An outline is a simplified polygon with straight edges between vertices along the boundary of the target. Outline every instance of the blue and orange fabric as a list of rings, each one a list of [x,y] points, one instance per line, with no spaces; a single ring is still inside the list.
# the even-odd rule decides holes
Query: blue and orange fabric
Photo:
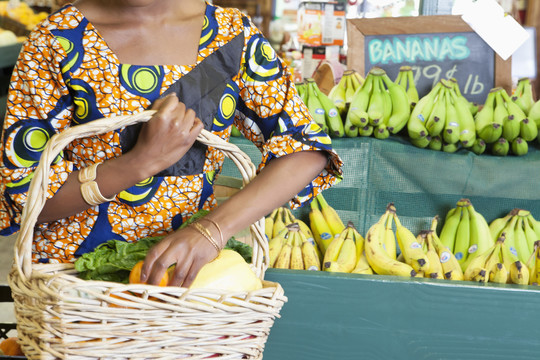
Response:
[[[67,5],[50,16],[33,31],[24,45],[12,76],[8,97],[8,105],[1,142],[0,193],[0,235],[8,235],[19,230],[21,213],[26,202],[29,185],[42,152],[51,136],[73,126],[109,116],[134,114],[149,108],[156,99],[173,91],[179,94],[179,98],[195,110],[209,131],[228,141],[233,123],[261,150],[262,160],[259,171],[271,160],[297,151],[320,150],[327,152],[329,159],[326,169],[290,202],[293,208],[309,202],[316,194],[340,181],[342,161],[332,149],[330,139],[312,119],[296,92],[291,75],[268,42],[246,16],[236,9],[225,9],[207,3],[203,29],[201,33],[197,63],[189,65],[137,65],[121,63],[97,30],[75,6]],[[92,208],[64,219],[36,226],[32,259],[39,262],[66,262],[110,239],[131,241],[150,236],[164,235],[176,229],[187,219],[200,209],[210,210],[218,205],[213,193],[213,182],[218,177],[225,155],[211,147],[196,146],[176,165],[117,194],[115,200]],[[53,197],[72,171],[122,155],[134,143],[137,128],[127,128],[73,141],[52,163],[47,198]]]

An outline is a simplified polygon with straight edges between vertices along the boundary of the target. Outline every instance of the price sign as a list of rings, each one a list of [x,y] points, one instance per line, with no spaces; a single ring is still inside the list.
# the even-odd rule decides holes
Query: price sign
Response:
[[[415,83],[420,96],[426,95],[441,78],[456,78],[464,96],[471,101],[483,103],[490,89],[497,86],[501,86],[510,91],[511,87],[511,60],[502,60],[488,44],[478,35],[458,16],[443,15],[441,16],[431,16],[361,19],[352,19],[347,21],[348,41],[347,66],[364,74],[375,66],[385,69],[391,79],[396,79],[400,66],[409,65],[414,69]]]

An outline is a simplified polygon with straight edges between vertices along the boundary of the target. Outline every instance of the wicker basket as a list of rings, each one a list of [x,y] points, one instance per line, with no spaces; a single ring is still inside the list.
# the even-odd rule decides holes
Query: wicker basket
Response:
[[[103,119],[73,127],[51,138],[37,168],[29,190],[27,204],[23,210],[21,228],[15,247],[14,265],[8,279],[14,301],[18,335],[24,352],[29,359],[179,359],[183,358],[200,359],[211,357],[227,359],[260,359],[270,330],[283,305],[287,300],[279,283],[263,281],[263,288],[249,293],[233,293],[224,291],[132,284],[82,280],[77,275],[72,264],[36,264],[31,262],[31,252],[34,224],[44,204],[50,165],[63,148],[74,139],[111,131],[134,123],[147,121],[155,111],[148,110],[136,115]],[[248,157],[237,147],[204,130],[197,139],[202,143],[220,150],[238,166],[245,184],[255,176],[255,168]],[[252,267],[262,280],[267,269],[268,247],[264,234],[264,220],[260,219],[250,227],[254,241]]]

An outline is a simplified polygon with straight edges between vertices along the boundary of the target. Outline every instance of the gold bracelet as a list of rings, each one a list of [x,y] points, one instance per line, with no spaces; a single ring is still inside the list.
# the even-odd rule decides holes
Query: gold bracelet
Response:
[[[108,202],[114,200],[115,196],[108,198],[104,197],[100,192],[98,184],[94,181],[96,177],[97,170],[96,169],[99,164],[97,163],[84,168],[79,171],[78,178],[81,184],[80,187],[81,194],[84,200],[87,204],[91,206],[95,206],[105,202]]]
[[[192,226],[199,232],[213,245],[217,252],[219,254],[221,250],[217,243],[213,238],[210,232],[201,224],[197,222],[195,222],[190,224],[190,226]]]
[[[223,234],[221,229],[219,225],[213,220],[206,217],[203,217],[203,218],[199,220],[206,220],[213,224],[217,229],[219,233],[221,241],[221,248],[223,248],[225,246]]]

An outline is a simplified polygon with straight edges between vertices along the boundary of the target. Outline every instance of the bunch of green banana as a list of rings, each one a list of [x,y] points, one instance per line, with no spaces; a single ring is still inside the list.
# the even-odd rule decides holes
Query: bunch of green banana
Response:
[[[487,144],[491,144],[501,137],[502,133],[502,120],[499,115],[496,122],[494,117],[495,113],[496,101],[496,94],[500,88],[492,88],[488,94],[482,108],[477,113],[475,116],[475,126],[478,138],[484,140]]]
[[[357,136],[373,136],[379,139],[384,139],[393,134],[397,133],[406,126],[410,113],[410,106],[406,90],[391,80],[383,69],[378,67],[373,67],[368,73],[363,84],[355,93],[352,98],[345,122],[345,130],[346,136],[352,137]]]
[[[540,99],[534,103],[530,110],[528,114],[528,120],[536,124],[538,129],[539,127],[540,129]],[[540,140],[540,137],[537,137],[538,140]]]
[[[428,145],[429,141],[425,141],[430,134],[426,127],[426,123],[428,118],[431,113],[439,93],[443,85],[440,81],[424,96],[420,98],[412,110],[407,123],[407,132],[409,137],[416,146]]]
[[[475,145],[476,139],[476,129],[470,103],[461,93],[457,81],[441,79],[427,95],[420,99],[417,105],[413,110],[408,125],[409,136],[414,146],[421,147],[428,147],[434,150],[441,150],[447,152],[455,152],[462,146],[465,148],[471,148]]]
[[[419,100],[419,95],[415,83],[414,78],[414,74],[411,66],[401,66],[398,74],[394,82],[399,85],[406,90],[407,95],[409,103],[411,110],[412,110]]]
[[[470,101],[467,100],[467,106],[473,117],[474,117],[480,108],[480,104]],[[458,82],[456,78],[450,78],[449,81],[453,82],[454,88],[454,89],[457,95],[463,97],[463,96],[459,87]]]
[[[234,137],[241,137],[243,136],[239,129],[233,124],[231,127],[231,136]]]
[[[492,246],[494,242],[491,236],[489,225],[484,216],[475,210],[469,199],[460,199],[457,203],[455,208],[448,211],[443,225],[440,232],[439,237],[443,245],[447,247],[455,256],[463,270],[467,267],[468,263],[476,254],[484,252]]]
[[[347,225],[337,237],[335,237],[329,245],[324,254],[323,263],[323,271],[338,272],[350,273],[355,269],[359,258],[364,248],[363,239],[354,226],[351,221]]]
[[[297,90],[300,86],[301,99],[302,98],[314,120],[324,131],[332,137],[344,137],[344,125],[339,111],[332,100],[320,90],[315,80],[311,78],[304,79],[303,85],[296,85]]]
[[[540,239],[540,224],[533,216],[529,210],[521,209],[516,208],[510,211],[506,216],[494,219],[489,225],[491,235],[492,239],[498,239],[503,233],[505,236],[505,242],[511,253],[519,259],[522,263],[526,263],[534,250],[534,243]]]
[[[376,274],[385,275],[391,275],[409,277],[416,277],[421,276],[412,266],[404,262],[398,260],[388,253],[385,245],[390,240],[386,239],[389,235],[388,226],[388,217],[394,217],[395,212],[395,208],[393,204],[389,204],[384,213],[375,224],[370,227],[366,235],[365,240],[364,250],[367,261],[369,265]],[[416,257],[416,250],[408,253],[412,262],[419,266],[421,261],[417,261]],[[404,242],[410,242],[410,235],[401,229],[399,237],[405,237]],[[396,234],[392,234],[391,238],[395,238]]]
[[[459,85],[456,79],[452,78],[450,81],[451,88],[446,93],[450,95],[451,101],[455,107],[457,116],[456,118],[460,125],[459,142],[465,148],[471,148],[476,143],[476,130],[474,118],[475,110],[477,107],[464,97],[459,89]]]
[[[345,226],[336,209],[329,205],[321,192],[316,198],[312,200],[310,204],[309,221],[309,225],[315,239],[323,255],[324,255],[328,247],[334,238],[340,235],[345,228]]]
[[[383,72],[382,77],[383,82],[386,87],[391,100],[391,113],[385,124],[391,134],[396,134],[402,130],[406,125],[410,116],[411,110],[409,94],[403,87],[391,81],[387,74]],[[416,92],[416,99],[418,96]]]
[[[286,225],[286,229],[277,236],[269,241],[269,266],[274,268],[300,270],[311,270],[316,271],[321,269],[321,261],[315,247],[304,235],[297,223]]]
[[[464,280],[486,283],[487,282],[520,284],[524,285],[529,283],[529,271],[526,265],[515,257],[511,252],[509,247],[507,246],[505,237],[503,233],[494,243],[489,249],[481,253],[478,253],[471,258],[464,272]]]
[[[307,97],[307,85],[306,81],[301,81],[303,82],[298,82],[294,84],[297,92],[299,96],[302,100],[305,104],[306,103]]]
[[[538,285],[540,278],[540,240],[536,240],[534,244],[534,250],[527,262],[527,266],[529,273],[529,285]]]
[[[520,156],[524,155],[528,153],[528,142],[532,141],[538,137],[538,128],[535,122],[530,120],[520,106],[515,102],[512,99],[504,89],[499,86],[490,90],[483,107],[475,116],[475,124],[478,137],[485,141],[491,149],[491,153],[498,156],[505,156],[509,154]]]
[[[531,109],[535,102],[533,94],[532,85],[530,79],[526,77],[518,79],[515,91],[511,97],[512,101],[516,103],[521,109],[524,113],[528,115]]]
[[[350,102],[351,104],[353,94],[361,87],[364,82],[364,79],[361,74],[354,70],[346,70],[337,84],[334,85],[328,94],[328,96],[333,102],[336,107],[339,111],[341,116],[345,117],[349,108]]]

